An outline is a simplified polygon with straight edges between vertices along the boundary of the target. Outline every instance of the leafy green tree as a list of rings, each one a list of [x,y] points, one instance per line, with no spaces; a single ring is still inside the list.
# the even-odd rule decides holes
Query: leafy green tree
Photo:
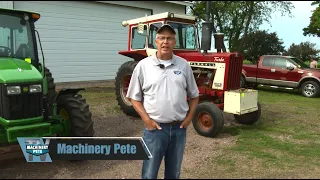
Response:
[[[315,36],[320,37],[320,1],[315,1],[310,5],[318,5],[318,6],[313,12],[312,16],[310,18],[310,22],[308,26],[309,27],[303,28],[303,35],[305,36],[309,35],[310,36]]]
[[[244,54],[244,58],[252,62],[252,63],[256,63],[262,55],[280,55],[285,52],[285,47],[283,46],[283,42],[282,40],[278,38],[277,34],[275,32],[269,33],[267,31],[263,30],[258,30],[260,31],[252,32],[248,33],[247,37],[244,39],[246,40],[240,39],[240,41],[243,41]]]
[[[292,3],[288,1],[211,1],[210,16],[210,20],[213,24],[213,33],[217,32],[221,32],[225,34],[225,40],[228,41],[230,51],[236,51],[243,52],[243,45],[246,40],[248,33],[253,31],[258,30],[259,26],[265,22],[271,23],[269,21],[272,14],[279,11],[283,14],[281,15],[287,14],[291,15],[291,10],[293,7]],[[191,7],[191,11],[192,15],[198,16],[202,20],[206,20],[206,1],[192,1],[194,5]]]
[[[310,57],[313,56],[318,56],[318,54],[320,51],[319,49],[315,48],[315,46],[316,44],[308,42],[301,42],[301,43],[296,45],[296,44],[293,43],[288,49],[286,53],[283,54],[296,57],[304,61],[306,61],[310,60]]]

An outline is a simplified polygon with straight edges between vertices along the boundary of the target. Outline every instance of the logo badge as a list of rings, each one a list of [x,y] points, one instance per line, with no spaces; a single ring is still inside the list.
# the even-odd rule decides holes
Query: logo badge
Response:
[[[29,88],[28,90],[28,87],[23,87],[23,92],[26,92],[24,93],[28,92]]]
[[[52,162],[52,160],[49,154],[49,144],[50,140],[48,139],[47,138],[46,143],[44,143],[42,138],[17,138],[20,146],[24,154],[25,158],[27,162]]]
[[[181,71],[175,71],[173,72],[177,75],[181,74]]]

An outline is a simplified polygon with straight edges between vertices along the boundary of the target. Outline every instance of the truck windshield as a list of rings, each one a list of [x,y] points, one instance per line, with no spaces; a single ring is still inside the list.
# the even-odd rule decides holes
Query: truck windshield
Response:
[[[168,22],[168,24],[172,26],[175,29],[176,33],[176,44],[175,49],[184,49],[193,50],[197,49],[196,42],[196,30],[194,25],[192,24],[187,24],[171,22]]]
[[[32,39],[32,35],[29,21],[27,21],[21,16],[11,15],[5,14],[1,14],[0,17],[0,57],[9,57],[23,59],[27,58],[34,59],[34,48]]]
[[[291,57],[293,58],[290,58],[295,66],[296,66],[300,68],[309,68],[304,62],[297,58]]]

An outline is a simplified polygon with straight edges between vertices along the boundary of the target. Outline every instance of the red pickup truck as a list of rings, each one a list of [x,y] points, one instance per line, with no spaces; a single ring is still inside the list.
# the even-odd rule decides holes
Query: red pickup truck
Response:
[[[242,70],[241,87],[251,86],[255,87],[260,84],[277,88],[298,89],[301,94],[306,97],[316,97],[320,95],[320,69],[312,69],[308,67],[305,63],[294,57],[289,56],[271,55],[262,55],[256,65],[248,65],[244,64]]]

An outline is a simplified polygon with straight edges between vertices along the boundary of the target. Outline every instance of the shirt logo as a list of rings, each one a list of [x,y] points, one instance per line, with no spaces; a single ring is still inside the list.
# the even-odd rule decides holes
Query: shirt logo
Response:
[[[173,72],[177,75],[181,74],[181,71],[175,71]]]

